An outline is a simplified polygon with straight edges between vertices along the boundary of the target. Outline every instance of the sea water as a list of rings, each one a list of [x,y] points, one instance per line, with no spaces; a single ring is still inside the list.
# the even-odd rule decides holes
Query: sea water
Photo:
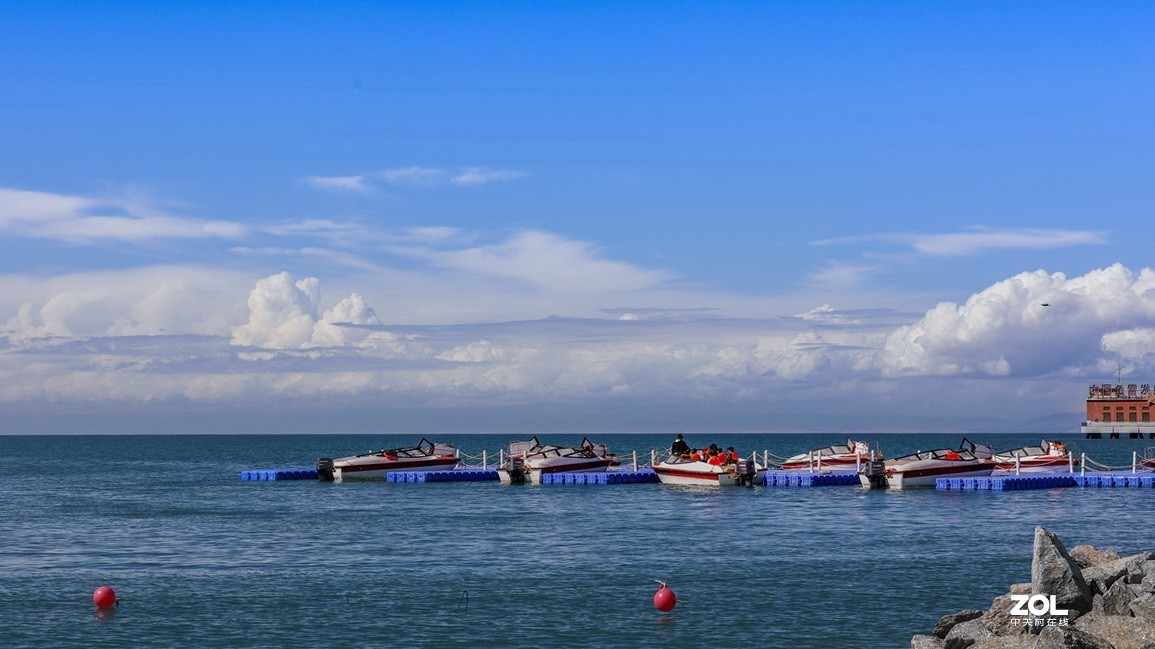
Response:
[[[473,482],[412,484],[240,481],[244,469],[310,467],[318,456],[337,456],[414,443],[419,436],[18,436],[0,437],[0,647],[152,646],[305,647],[907,647],[913,633],[929,633],[940,616],[967,608],[985,608],[1012,583],[1029,581],[1034,526],[1045,525],[1071,546],[1084,542],[1126,553],[1155,549],[1147,514],[1155,503],[1155,489],[1065,489],[1007,492],[876,491],[853,487],[791,488],[697,488],[654,484],[517,486]],[[836,435],[687,435],[690,445],[718,444],[783,456],[844,441]],[[1064,440],[1103,464],[1126,465],[1152,441],[1068,439]],[[954,435],[879,435],[872,438],[889,456],[958,444]],[[515,435],[437,435],[469,454],[495,453]],[[617,453],[668,446],[671,436],[614,435],[597,438]],[[675,610],[663,614],[652,606],[657,579],[666,582],[679,597]],[[91,594],[100,585],[112,585],[121,601],[116,609],[96,610]],[[1038,442],[1035,436],[975,436],[1001,450]],[[543,442],[576,443],[580,436],[550,436]]]

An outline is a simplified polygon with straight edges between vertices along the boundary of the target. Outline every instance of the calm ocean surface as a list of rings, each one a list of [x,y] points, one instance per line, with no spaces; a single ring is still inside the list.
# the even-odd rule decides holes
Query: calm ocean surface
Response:
[[[397,484],[240,481],[242,469],[310,467],[318,456],[339,456],[416,442],[418,436],[204,436],[0,436],[0,585],[4,586],[2,647],[151,646],[328,647],[907,647],[912,634],[930,632],[940,615],[967,608],[985,608],[1013,582],[1028,581],[1034,525],[1046,525],[1068,544],[1091,543],[1128,553],[1155,548],[1149,514],[1155,504],[1155,490],[1121,489],[967,493],[868,491],[857,487],[712,489],[643,485],[503,487],[496,483]],[[842,441],[837,435],[686,435],[691,445],[719,444],[786,455]],[[1067,439],[1100,463],[1122,464],[1154,441]],[[959,443],[955,435],[880,435],[872,438],[889,456]],[[513,436],[438,435],[470,454],[503,449]],[[601,437],[617,453],[667,446],[672,436],[616,435]],[[655,578],[666,581],[679,597],[675,610],[664,615],[652,607]],[[98,614],[90,598],[100,584],[114,586],[122,604],[111,614]],[[1037,442],[1034,436],[975,436],[999,450]],[[581,436],[541,436],[544,442],[576,443]]]

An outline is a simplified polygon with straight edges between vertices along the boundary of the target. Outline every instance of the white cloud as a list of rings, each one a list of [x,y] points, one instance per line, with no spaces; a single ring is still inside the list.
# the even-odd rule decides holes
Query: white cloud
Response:
[[[1102,231],[1031,228],[992,228],[984,226],[976,226],[966,231],[949,233],[896,233],[843,237],[812,241],[811,245],[823,246],[874,242],[893,243],[907,245],[920,254],[936,256],[964,256],[997,249],[1015,249],[1038,250],[1090,245],[1106,245],[1109,241],[1106,233]],[[840,267],[832,265],[832,270],[837,272]]]
[[[924,254],[949,256],[966,255],[993,249],[1050,249],[1086,245],[1105,245],[1108,241],[1102,232],[1080,230],[1028,229],[998,229],[979,227],[968,232],[914,236],[910,242],[917,251]]]
[[[1137,276],[1119,264],[1068,280],[1062,273],[1048,274],[1042,271],[1021,274],[998,283],[972,296],[964,304],[940,303],[919,321],[890,333],[873,365],[886,375],[942,375],[983,374],[996,376],[1019,375],[1058,370],[1085,363],[1104,333],[1118,328],[1121,323],[1155,323],[1155,273],[1145,268]]]
[[[366,178],[362,175],[354,175],[350,176],[310,176],[305,178],[305,182],[313,187],[324,190],[363,193],[370,191],[369,187],[366,183]]]
[[[372,191],[374,184],[380,184],[416,188],[430,188],[448,186],[479,186],[525,178],[529,175],[523,171],[475,166],[470,166],[453,169],[435,167],[410,166],[389,169],[373,173],[342,176],[309,176],[305,180],[309,185],[322,190],[366,193]]]
[[[546,290],[577,294],[638,290],[654,286],[671,278],[668,273],[603,258],[595,246],[585,242],[570,240],[552,233],[536,231],[522,231],[500,243],[466,248],[452,249],[413,247],[395,247],[394,252],[422,259],[436,266],[499,278],[511,279]]]
[[[378,175],[388,183],[393,184],[423,187],[436,185],[443,182],[449,173],[443,169],[411,166],[383,171]]]
[[[230,238],[242,236],[247,230],[242,224],[226,221],[209,221],[172,216],[159,212],[151,205],[136,199],[76,197],[23,190],[0,188],[0,231],[19,236],[53,239],[73,243],[89,243],[101,240],[117,240],[137,243],[161,238]]]
[[[462,170],[450,178],[451,182],[458,185],[483,185],[498,182],[519,179],[528,176],[523,172],[510,170],[490,169],[479,167],[470,167]]]
[[[1138,372],[1155,367],[1155,272],[1116,265],[1073,278],[1041,271],[1022,273],[977,292],[962,304],[942,303],[898,327],[889,324],[895,315],[818,306],[795,317],[760,319],[721,317],[710,312],[681,313],[680,317],[652,317],[649,309],[609,310],[610,317],[397,326],[373,307],[387,304],[392,314],[410,307],[341,289],[347,297],[325,306],[319,280],[281,273],[248,282],[247,305],[235,275],[199,276],[195,269],[161,268],[147,273],[76,277],[21,289],[42,294],[36,300],[18,291],[0,302],[9,315],[0,349],[0,402],[146,403],[180,401],[203,404],[297,403],[320,399],[440,411],[476,406],[525,406],[577,401],[599,410],[625,404],[645,404],[646,409],[696,406],[720,417],[743,411],[803,409],[819,419],[840,409],[885,418],[933,407],[962,417],[1000,407],[1015,409],[1024,395],[1045,396],[1052,408],[1076,409],[1085,382],[1099,382],[1104,366]],[[415,288],[429,304],[468,293],[469,289],[447,289],[476,268],[464,263],[465,275],[450,275],[439,289]],[[596,254],[578,244],[577,262],[598,261]],[[538,243],[555,252],[573,242]],[[623,312],[644,316],[633,320],[612,319]],[[357,278],[367,288],[379,278]],[[0,288],[19,285],[0,277]]]

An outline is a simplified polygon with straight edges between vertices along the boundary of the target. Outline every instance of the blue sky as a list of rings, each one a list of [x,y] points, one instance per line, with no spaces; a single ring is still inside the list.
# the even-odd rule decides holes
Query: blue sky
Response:
[[[175,418],[249,430],[560,430],[763,430],[1025,428],[1038,418],[1063,414],[1074,428],[1086,386],[1124,373],[1134,383],[1154,377],[1155,293],[1149,296],[1149,219],[1153,196],[1153,10],[1144,3],[615,3],[130,3],[14,3],[0,7],[0,336],[0,404],[15,422],[3,431],[169,428]]]

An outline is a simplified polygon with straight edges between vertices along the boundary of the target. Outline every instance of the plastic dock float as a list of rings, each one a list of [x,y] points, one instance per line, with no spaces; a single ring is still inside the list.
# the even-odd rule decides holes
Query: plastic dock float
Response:
[[[617,471],[582,473],[561,473],[545,474],[541,476],[541,485],[596,484],[600,485],[609,484],[622,484],[655,483],[659,482],[657,474],[648,469],[636,471]]]
[[[265,481],[288,480],[317,480],[319,477],[317,471],[311,468],[306,468],[302,469],[282,469],[250,470],[241,472],[241,480],[246,481]]]
[[[1072,476],[1078,486],[1088,488],[1152,488],[1155,484],[1155,475],[1149,474],[1088,474]]]
[[[386,474],[385,481],[389,483],[408,483],[482,481],[497,481],[499,478],[497,470],[469,469],[441,471],[424,471],[390,472]]]
[[[1020,475],[948,478],[937,478],[936,483],[936,489],[940,491],[993,491],[1034,490],[1071,487],[1077,486],[1076,476],[1065,473],[1044,475]]]
[[[765,475],[765,485],[769,487],[813,487],[859,485],[860,481],[857,472],[838,471],[827,473],[817,473],[782,471],[768,471]]]

